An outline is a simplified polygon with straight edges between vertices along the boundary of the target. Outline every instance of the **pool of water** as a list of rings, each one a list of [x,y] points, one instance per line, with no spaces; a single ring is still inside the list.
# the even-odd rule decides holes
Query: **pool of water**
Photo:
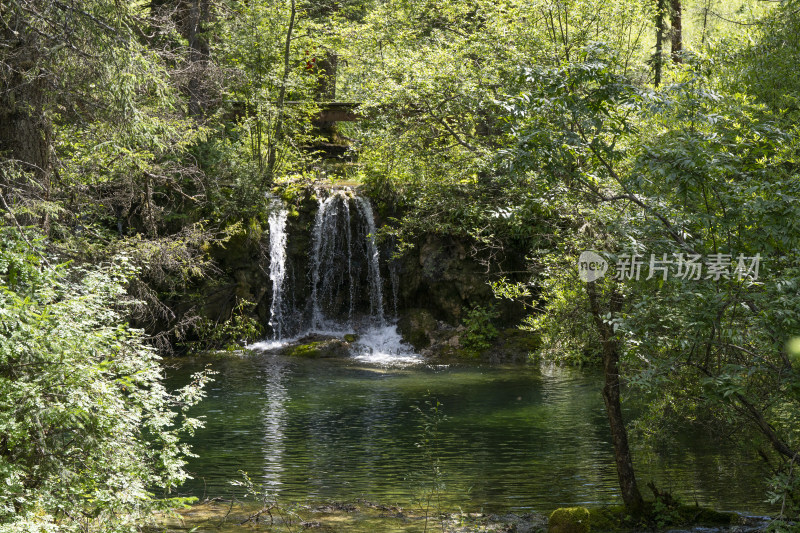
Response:
[[[187,466],[193,477],[181,491],[202,498],[241,495],[242,489],[229,484],[244,471],[284,501],[307,503],[364,499],[376,502],[412,506],[433,497],[443,509],[492,512],[546,512],[560,506],[620,503],[607,422],[601,395],[601,377],[597,372],[524,366],[502,367],[471,365],[446,366],[414,365],[394,369],[357,360],[298,360],[273,354],[241,357],[173,361],[167,380],[172,387],[186,384],[190,374],[209,364],[217,373],[206,398],[193,412],[206,418],[206,425],[190,441],[197,456]],[[670,489],[685,502],[751,513],[773,512],[764,502],[762,467],[754,456],[699,435],[689,435],[681,445],[659,455],[636,447],[634,461],[642,491],[651,479],[662,489]]]

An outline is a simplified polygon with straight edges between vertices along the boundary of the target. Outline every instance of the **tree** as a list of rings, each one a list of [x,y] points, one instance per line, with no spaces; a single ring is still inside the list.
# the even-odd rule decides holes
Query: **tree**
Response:
[[[683,48],[682,27],[682,7],[681,0],[671,0],[670,12],[671,32],[671,52],[672,60],[677,63],[681,63],[682,61],[681,53]]]
[[[512,136],[519,140],[517,146],[502,151],[501,155],[507,162],[508,171],[534,175],[539,187],[558,191],[581,211],[593,213],[572,221],[571,228],[592,226],[607,233],[600,242],[609,242],[617,231],[603,230],[603,221],[614,222],[605,206],[618,200],[638,201],[616,170],[627,157],[620,145],[630,132],[630,114],[637,106],[638,92],[625,78],[614,73],[612,52],[595,45],[576,53],[575,61],[564,67],[525,70],[520,83],[523,93],[505,104],[512,119]],[[603,286],[608,302],[605,306],[601,303],[599,288],[593,282],[585,284],[585,295],[575,305],[584,304],[596,331],[605,384],[603,394],[615,455],[615,460],[622,498],[628,511],[637,515],[643,511],[643,500],[637,484],[621,403],[622,384],[620,362],[624,347],[615,324],[624,309],[624,295],[614,282]],[[576,246],[594,247],[590,240],[583,238],[569,245],[569,257],[576,257]],[[544,293],[544,299],[556,298],[556,294]],[[568,269],[564,275],[574,277],[574,269]]]
[[[654,74],[654,87],[660,87],[663,68],[663,42],[665,35],[665,26],[666,0],[656,0],[655,17],[655,51],[652,57],[652,61]]]
[[[790,2],[761,18],[756,26],[756,38],[740,47],[730,60],[730,65],[724,72],[726,85],[733,91],[751,94],[771,109],[777,117],[784,119],[786,124],[794,123],[800,109],[800,100],[797,95],[800,87],[796,66],[800,53],[800,14],[795,3]]]
[[[208,374],[196,374],[193,383],[173,394],[163,387],[158,356],[143,341],[142,333],[123,324],[119,300],[130,272],[126,259],[118,256],[116,265],[87,269],[51,264],[55,258],[46,256],[43,248],[13,228],[0,228],[0,436],[0,482],[5,488],[0,494],[0,530],[11,531],[64,531],[125,531],[147,519],[153,510],[182,504],[183,499],[156,500],[150,491],[157,488],[167,493],[188,476],[182,468],[190,449],[178,439],[201,425],[199,421],[187,416],[187,409],[200,399]]]
[[[796,160],[798,141],[794,132],[780,129],[774,115],[734,94],[721,94],[711,89],[709,80],[692,70],[683,81],[664,93],[661,105],[643,116],[649,133],[631,170],[640,177],[636,189],[670,221],[676,235],[666,234],[647,223],[638,223],[639,235],[658,248],[655,255],[699,254],[710,269],[718,257],[724,268],[703,274],[702,280],[636,284],[631,289],[640,301],[617,326],[631,341],[631,371],[637,384],[648,390],[668,390],[692,416],[700,409],[704,420],[739,420],[758,435],[777,473],[785,477],[798,453],[796,424],[800,411],[797,394],[798,370],[788,356],[786,344],[794,337],[800,301],[786,289],[798,283],[796,265],[800,233],[792,221],[800,201]],[[746,270],[762,260],[763,267],[756,276]],[[796,480],[790,481],[782,495],[796,491]]]
[[[652,393],[682,397],[687,416],[702,408],[701,419],[740,420],[760,435],[779,463],[783,481],[797,455],[798,373],[785,351],[800,316],[800,302],[790,288],[799,283],[795,266],[800,234],[794,222],[800,202],[795,159],[798,142],[794,133],[780,129],[766,108],[750,105],[744,97],[731,94],[721,96],[698,70],[686,69],[680,82],[658,93],[636,88],[606,65],[613,59],[588,49],[581,62],[560,70],[534,70],[526,75],[528,91],[507,104],[519,146],[503,154],[519,170],[533,173],[550,188],[558,185],[576,206],[573,225],[582,235],[571,239],[567,254],[574,262],[582,249],[603,249],[610,257],[650,252],[657,258],[709,257],[725,264],[698,280],[628,277],[588,286],[588,305],[579,300],[574,306],[585,305],[597,328],[607,388],[604,392],[613,434],[621,418],[612,404],[621,378]],[[625,506],[636,508],[635,483],[621,436],[614,438],[618,469]],[[770,275],[755,279],[742,270],[760,256],[770,258]],[[541,320],[558,329],[563,316],[556,313]],[[796,490],[795,479],[784,483],[784,495]],[[601,287],[609,302],[604,308],[598,297]],[[545,300],[559,301],[558,293],[543,293]]]
[[[590,311],[601,339],[604,382],[603,397],[608,418],[615,455],[616,468],[623,501],[629,512],[637,515],[643,511],[643,501],[636,479],[621,402],[620,355],[619,341],[611,323],[604,318],[608,315],[612,319],[619,315],[623,307],[622,296],[618,290],[612,288],[607,314],[601,311],[594,282],[588,282],[586,286],[590,307]]]
[[[128,309],[138,314],[137,321],[158,339],[183,334],[194,322],[191,313],[178,313],[164,300],[177,285],[184,289],[212,266],[201,246],[215,241],[213,224],[195,224],[201,211],[209,212],[210,201],[219,189],[217,176],[203,173],[195,151],[210,131],[188,114],[190,104],[179,90],[184,53],[173,20],[154,6],[138,2],[47,2],[36,0],[15,0],[0,4],[1,30],[14,46],[0,48],[0,75],[4,81],[0,99],[0,114],[5,113],[0,128],[0,205],[5,217],[14,216],[24,225],[36,223],[51,237],[47,247],[59,249],[59,255],[85,261],[108,261],[119,249],[137,249],[130,257],[142,260],[140,274],[129,287],[136,298],[147,304]],[[153,246],[141,244],[151,238]]]
[[[40,65],[44,55],[50,56],[56,44],[50,32],[36,31],[28,25],[25,9],[32,11],[39,6],[30,6],[25,3],[3,3],[0,7],[0,17],[4,21],[0,30],[0,39],[9,45],[0,58],[0,75],[4,89],[0,94],[0,154],[4,154],[8,163],[0,170],[0,185],[4,190],[9,202],[22,205],[29,210],[31,197],[47,201],[50,191],[52,124],[45,112],[48,83]],[[43,225],[48,226],[44,216],[41,220]]]
[[[290,57],[293,33],[297,11],[295,0],[291,0],[291,4],[289,22],[287,27],[283,59],[283,70],[276,107],[277,107],[277,116],[274,130],[270,136],[271,141],[268,149],[266,175],[268,183],[274,182],[274,176],[276,165],[276,158],[278,145],[282,142],[285,134],[284,127],[284,121],[286,90],[290,72]]]

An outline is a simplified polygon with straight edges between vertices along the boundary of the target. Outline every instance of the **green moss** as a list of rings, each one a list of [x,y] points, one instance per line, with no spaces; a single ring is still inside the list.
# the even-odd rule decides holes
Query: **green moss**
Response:
[[[677,503],[666,505],[662,502],[645,502],[642,515],[638,517],[631,517],[623,506],[610,506],[598,508],[594,508],[589,511],[591,528],[595,531],[620,531],[642,529],[657,529],[675,527],[690,527],[697,526],[714,527],[736,525],[739,520],[739,514],[727,512],[720,512],[698,506],[684,505]]]
[[[287,354],[292,357],[298,357],[314,359],[315,358],[341,358],[349,356],[349,345],[345,340],[333,338],[298,345],[293,347],[288,350]]]
[[[736,513],[720,512],[697,506],[676,504],[672,505],[666,505],[661,502],[645,502],[642,515],[636,519],[628,514],[623,506],[611,506],[589,509],[591,528],[595,531],[610,531],[631,530],[644,528],[655,529],[670,527],[680,527],[703,526],[709,527],[735,525],[739,518]]]
[[[344,341],[350,343],[356,342],[358,340],[358,336],[354,334],[346,334],[342,337]]]
[[[484,352],[472,349],[466,348],[452,348],[448,354],[449,357],[457,358],[462,359],[479,359]]]
[[[310,343],[296,346],[291,349],[288,353],[289,356],[293,357],[314,358],[322,357],[322,348],[323,342],[312,342]]]
[[[590,530],[590,514],[588,509],[583,507],[572,507],[570,508],[559,508],[552,512],[549,518],[548,525],[548,533],[588,533]]]
[[[307,192],[308,186],[302,179],[296,179],[282,183],[272,189],[272,193],[278,196],[287,204],[295,203],[301,200]]]
[[[627,515],[624,506],[607,506],[609,507],[593,508],[589,510],[590,516],[590,524],[592,529],[596,531],[616,531],[624,528]]]

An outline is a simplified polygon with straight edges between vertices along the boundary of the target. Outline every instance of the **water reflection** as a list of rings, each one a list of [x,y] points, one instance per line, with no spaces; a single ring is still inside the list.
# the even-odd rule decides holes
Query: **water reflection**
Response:
[[[193,495],[228,496],[238,470],[263,473],[265,482],[288,501],[350,500],[360,498],[409,506],[417,497],[432,469],[419,449],[424,421],[416,407],[425,408],[425,400],[439,400],[446,419],[440,424],[436,444],[447,506],[492,512],[546,510],[565,505],[620,502],[602,397],[600,376],[591,372],[470,366],[383,368],[352,360],[300,360],[269,356],[237,360],[217,360],[212,363],[220,374],[196,414],[207,415],[207,426],[192,439],[197,457],[189,465],[196,478],[184,488]],[[763,475],[755,459],[741,451],[698,435],[688,435],[683,443],[659,453],[636,446],[633,455],[642,487],[651,479],[689,503],[711,504],[719,509],[766,512],[759,483]],[[177,387],[205,360],[188,362],[171,378]]]
[[[276,487],[281,485],[281,474],[284,469],[284,434],[287,415],[286,403],[289,397],[287,389],[284,382],[288,364],[284,358],[270,358],[266,363],[262,371],[264,386],[264,401],[262,409],[264,458],[264,482],[267,487]]]

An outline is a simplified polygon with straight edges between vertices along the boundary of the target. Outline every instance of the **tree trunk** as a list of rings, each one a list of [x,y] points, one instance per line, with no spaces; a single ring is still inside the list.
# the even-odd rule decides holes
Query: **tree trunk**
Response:
[[[315,69],[318,70],[317,75],[317,82],[315,92],[315,99],[320,102],[328,102],[335,101],[336,91],[336,78],[337,74],[338,58],[337,54],[328,50],[324,50],[322,56],[317,59]],[[336,121],[329,121],[315,120],[313,123],[315,129],[315,133],[324,137],[333,142],[336,132]]]
[[[324,50],[321,57],[318,58],[316,66],[318,73],[315,96],[318,101],[334,101],[336,93],[336,82],[338,62],[338,55],[330,50]]]
[[[14,76],[13,86],[10,91],[2,91],[0,98],[0,151],[15,160],[20,169],[33,175],[35,181],[46,189],[50,165],[50,125],[43,111],[37,89],[19,80],[20,76]],[[31,188],[18,183],[17,186],[24,190]],[[4,182],[8,176],[4,176]]]
[[[708,17],[711,7],[711,0],[707,0],[705,7],[703,9],[703,18],[702,29],[701,44],[705,45],[706,35],[707,29]]]
[[[10,209],[19,204],[26,204],[30,207],[38,201],[48,200],[51,169],[51,124],[44,110],[46,97],[45,74],[40,72],[36,60],[40,45],[35,34],[27,29],[24,23],[15,19],[13,12],[0,32],[0,42],[6,43],[8,52],[4,54],[6,72],[11,72],[6,84],[0,92],[0,152],[4,159],[13,161],[11,165],[22,173],[9,173],[7,165],[0,167],[0,184]],[[46,215],[39,220],[29,214],[19,220],[24,224],[40,223],[46,231],[48,222]],[[16,28],[21,31],[15,32],[10,28]],[[4,16],[9,14],[0,12]]]
[[[586,286],[592,315],[601,338],[602,345],[604,380],[603,396],[610,427],[615,456],[616,468],[623,501],[628,512],[634,515],[640,514],[643,506],[643,500],[637,484],[622,411],[620,397],[619,358],[618,344],[612,327],[603,321],[597,298],[594,282],[588,282]],[[614,290],[611,296],[610,309],[612,314],[620,312],[622,303],[622,296]]]
[[[671,9],[670,13],[671,21],[671,55],[674,62],[681,63],[682,59],[681,53],[682,49],[682,9],[681,0],[671,0]]]
[[[652,62],[654,71],[654,84],[657,88],[661,83],[663,60],[663,55],[664,21],[665,4],[666,0],[656,0],[655,29],[656,27],[656,40],[655,51]]]
[[[603,364],[605,383],[603,390],[603,396],[609,421],[615,454],[615,459],[619,482],[623,500],[628,511],[637,515],[641,510],[643,502],[636,479],[620,402],[619,359],[616,343],[612,341],[603,341]]]
[[[277,160],[277,152],[278,144],[283,140],[283,128],[286,88],[288,81],[290,70],[290,54],[292,38],[296,15],[296,0],[291,0],[291,7],[290,18],[286,37],[284,53],[284,70],[276,106],[277,108],[277,116],[274,131],[270,138],[268,151],[266,179],[268,184],[274,181],[274,173]]]

